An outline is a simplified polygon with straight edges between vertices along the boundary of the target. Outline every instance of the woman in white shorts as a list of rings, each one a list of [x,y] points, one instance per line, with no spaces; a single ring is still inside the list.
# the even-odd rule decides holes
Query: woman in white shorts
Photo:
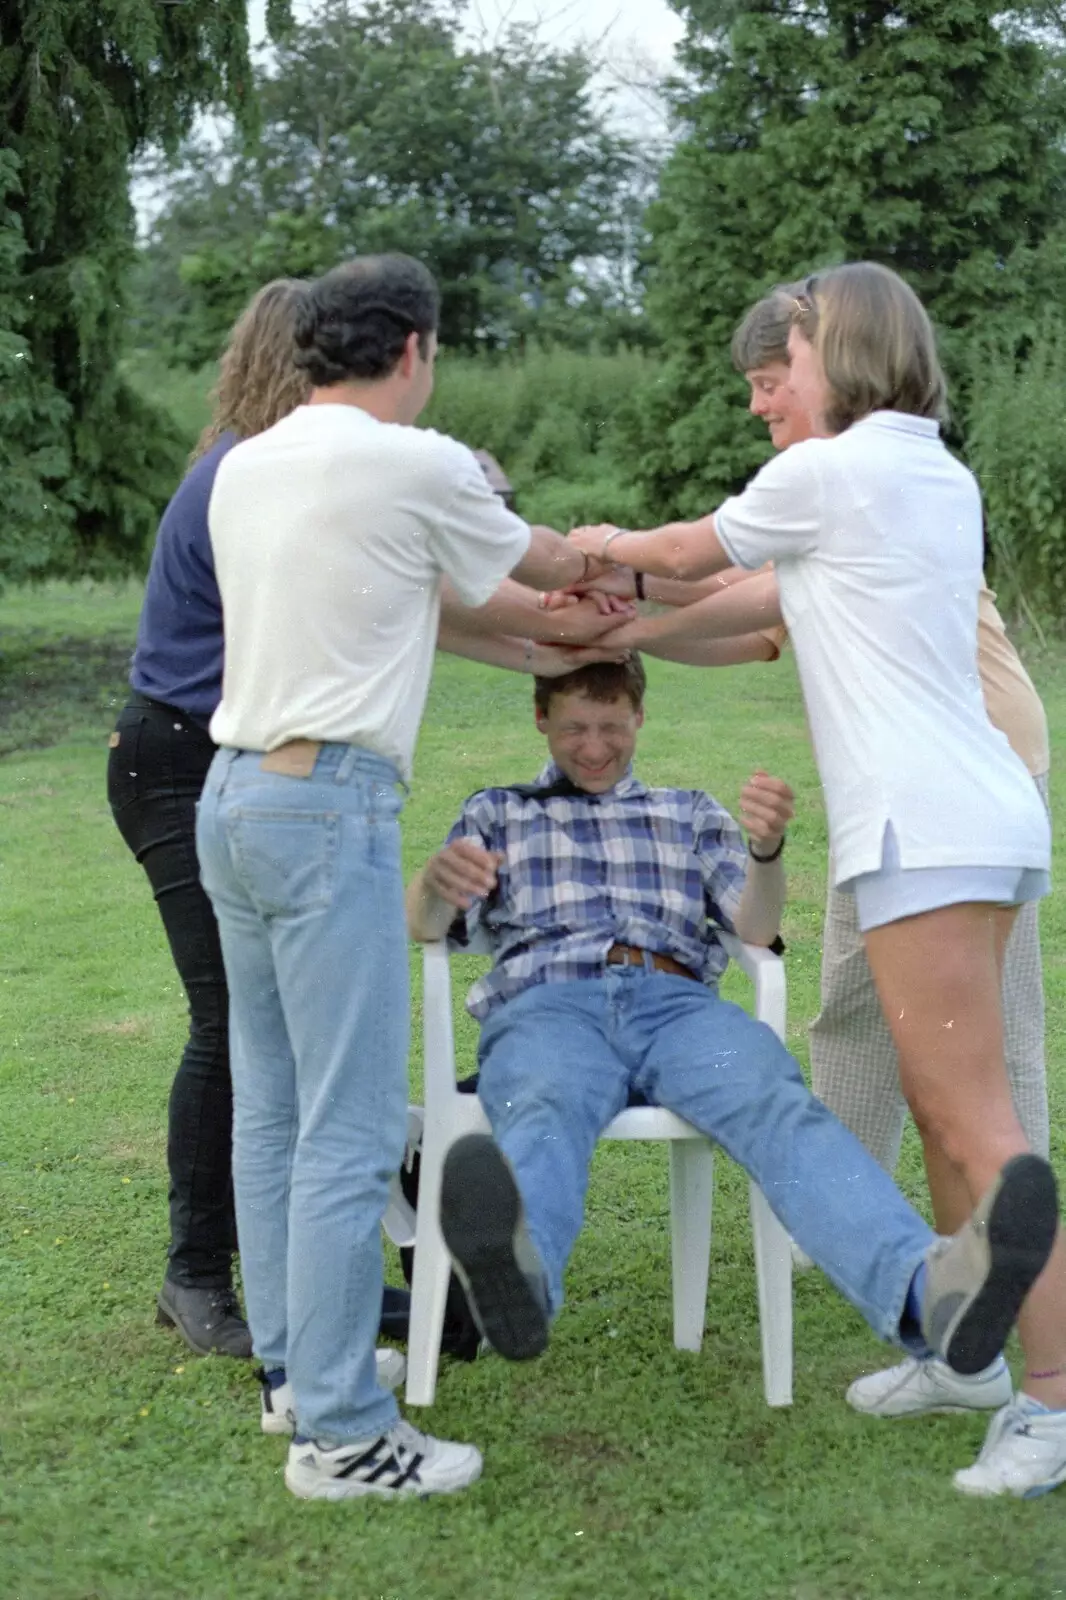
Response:
[[[642,533],[584,529],[575,537],[591,553],[670,578],[696,579],[733,564],[753,570],[773,560],[784,616],[792,636],[826,800],[837,885],[853,893],[871,970],[897,1050],[902,1086],[922,1136],[941,1229],[950,1213],[965,1216],[1008,1159],[1027,1148],[1005,1074],[1000,990],[1003,955],[1018,905],[1048,892],[1049,821],[1029,775],[984,711],[975,657],[982,551],[980,499],[976,483],[939,440],[944,387],[929,321],[915,295],[890,270],[863,262],[811,278],[797,299],[789,345],[792,389],[823,433],[780,454],[713,516]],[[1019,1326],[1027,1362],[1023,1391],[995,1415],[979,1462],[955,1478],[959,1488],[975,1494],[1039,1494],[1066,1482],[1066,1265],[1060,1237],[1049,1265],[1028,1298]]]

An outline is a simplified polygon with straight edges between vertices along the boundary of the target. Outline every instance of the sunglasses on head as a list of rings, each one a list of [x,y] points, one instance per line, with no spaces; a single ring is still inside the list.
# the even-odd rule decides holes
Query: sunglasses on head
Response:
[[[812,274],[805,280],[802,290],[792,298],[794,309],[793,320],[797,321],[804,317],[817,314],[817,303],[815,297],[815,293],[819,278],[819,274]]]

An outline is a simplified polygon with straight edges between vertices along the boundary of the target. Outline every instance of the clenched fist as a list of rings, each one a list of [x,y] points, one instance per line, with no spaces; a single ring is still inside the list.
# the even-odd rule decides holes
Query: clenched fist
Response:
[[[772,855],[781,842],[794,815],[794,796],[789,784],[758,769],[743,788],[740,797],[740,819],[749,836],[749,841],[759,855]]]
[[[423,883],[447,903],[461,910],[468,910],[474,900],[486,897],[496,885],[499,865],[504,858],[500,853],[487,851],[480,845],[468,840],[458,840],[444,847],[428,860],[423,873]]]

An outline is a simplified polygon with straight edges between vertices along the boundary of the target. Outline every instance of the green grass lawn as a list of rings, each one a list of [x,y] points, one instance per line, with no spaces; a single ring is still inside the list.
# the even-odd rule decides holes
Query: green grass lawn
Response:
[[[561,1600],[901,1600],[924,1596],[1034,1600],[1066,1594],[1066,1494],[1030,1504],[969,1502],[951,1488],[951,1471],[972,1459],[984,1432],[980,1421],[947,1417],[893,1425],[855,1417],[842,1401],[848,1380],[887,1357],[856,1315],[815,1273],[796,1281],[796,1404],[780,1412],[763,1405],[745,1181],[721,1158],[707,1336],[700,1356],[672,1350],[666,1161],[655,1148],[607,1146],[596,1157],[588,1218],[549,1355],[530,1367],[444,1365],[435,1408],[414,1418],[438,1434],[475,1440],[486,1454],[483,1482],[457,1498],[405,1505],[299,1503],[282,1486],[285,1442],[260,1436],[251,1367],[193,1357],[152,1319],[166,1242],[165,1106],[183,1035],[183,1001],[145,881],[120,841],[104,802],[106,738],[136,615],[137,592],[62,588],[0,601],[0,731],[12,751],[0,763],[0,1273],[6,1362],[0,1388],[0,1596],[13,1600]],[[732,807],[746,773],[759,763],[793,781],[800,811],[788,851],[792,898],[786,924],[792,1044],[805,1057],[805,1026],[816,1006],[825,826],[791,662],[713,674],[654,665],[640,767],[652,781],[705,785]],[[439,842],[461,798],[481,783],[532,777],[544,752],[528,711],[529,682],[442,657],[434,680],[405,827],[409,868]],[[1059,890],[1044,911],[1056,1157],[1065,1179],[1066,895]],[[1058,742],[1066,724],[1066,654],[1034,662]],[[901,1176],[910,1195],[921,1195],[915,1144],[909,1136]],[[79,640],[110,645],[90,668]],[[86,671],[64,676],[62,650]]]

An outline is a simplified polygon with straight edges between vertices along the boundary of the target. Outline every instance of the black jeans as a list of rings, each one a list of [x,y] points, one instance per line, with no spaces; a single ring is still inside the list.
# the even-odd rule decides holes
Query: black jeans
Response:
[[[117,722],[108,764],[108,797],[119,831],[149,878],[190,1010],[190,1032],[170,1095],[167,1155],[170,1179],[170,1244],[168,1278],[184,1286],[217,1287],[229,1285],[236,1242],[231,1170],[232,1104],[228,1044],[228,993],[218,930],[210,900],[201,885],[195,843],[195,808],[216,748],[206,732],[178,710],[133,693]]]

